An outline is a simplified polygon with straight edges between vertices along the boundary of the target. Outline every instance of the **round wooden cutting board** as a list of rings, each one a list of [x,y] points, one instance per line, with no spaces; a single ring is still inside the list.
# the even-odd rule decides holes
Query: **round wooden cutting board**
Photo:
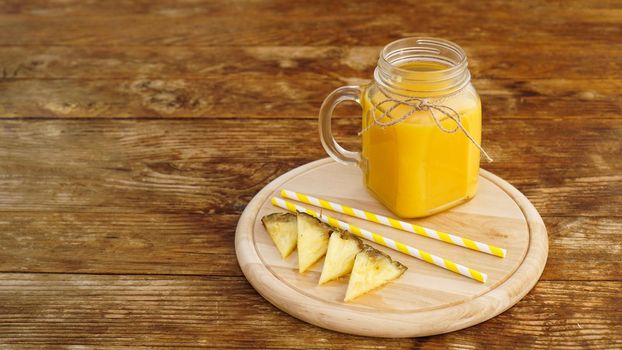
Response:
[[[263,215],[283,210],[272,205],[270,201],[272,196],[279,196],[280,189],[289,189],[338,203],[393,217],[364,187],[360,170],[354,167],[341,165],[329,159],[322,159],[292,170],[271,182],[254,197],[243,212],[237,227],[235,244],[238,261],[247,279],[262,296],[282,310],[302,320],[331,330],[360,335],[386,337],[410,337],[434,335],[465,328],[492,318],[518,302],[535,284],[543,271],[548,251],[548,240],[545,226],[539,214],[527,198],[507,182],[481,169],[478,192],[474,199],[450,210],[410,222],[506,248],[508,252],[506,258],[500,258],[333,212],[327,211],[330,215],[347,222],[479,270],[488,274],[488,281],[483,284],[374,243],[366,242],[389,254],[409,268],[401,278],[348,303],[343,302],[347,285],[347,277],[317,287],[323,261],[316,263],[311,270],[303,274],[298,273],[296,251],[283,261],[260,221]],[[314,207],[295,202],[310,209]]]

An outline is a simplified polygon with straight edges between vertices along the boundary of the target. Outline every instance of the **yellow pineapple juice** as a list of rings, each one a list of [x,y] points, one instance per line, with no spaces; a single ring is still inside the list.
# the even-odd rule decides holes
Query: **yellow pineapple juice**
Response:
[[[429,110],[418,110],[407,119],[391,126],[382,127],[373,123],[371,112],[378,118],[394,103],[386,103],[374,108],[387,97],[386,93],[371,85],[362,94],[361,102],[363,110],[362,165],[367,187],[389,210],[402,217],[420,217],[436,213],[473,197],[477,189],[480,153],[477,148],[459,128],[453,133],[442,131],[435,122]],[[429,61],[416,61],[403,64],[397,67],[414,72],[421,72],[432,81],[419,83],[410,81],[394,84],[390,97],[404,99],[412,97],[429,99],[432,103],[448,106],[460,114],[462,125],[479,145],[481,139],[481,105],[479,97],[471,85],[447,96],[443,93],[445,81],[433,78],[437,70],[441,78],[442,70],[448,67],[443,64]],[[401,105],[390,112],[389,116],[379,120],[386,121],[395,120],[412,109],[408,106]],[[434,112],[444,129],[454,130],[457,124],[443,113]]]

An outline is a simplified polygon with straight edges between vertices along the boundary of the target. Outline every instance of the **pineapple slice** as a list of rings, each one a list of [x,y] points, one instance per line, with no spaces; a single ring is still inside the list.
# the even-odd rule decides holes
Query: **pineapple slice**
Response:
[[[283,259],[291,254],[296,247],[298,238],[297,229],[297,220],[296,215],[289,213],[274,213],[265,216],[261,219],[262,223],[269,234],[280,253]]]
[[[401,276],[407,269],[407,267],[398,262],[391,259],[391,257],[366,244],[362,251],[356,255],[356,257],[344,301],[348,302]]]
[[[331,234],[329,241],[328,248],[320,279],[318,284],[321,285],[325,283],[338,278],[351,272],[353,267],[356,255],[363,249],[363,244],[361,240],[352,234],[342,231],[336,231]]]
[[[308,214],[299,212],[297,216],[297,221],[298,241],[297,246],[298,250],[299,270],[300,273],[304,272],[308,269],[323,256],[326,254],[328,246],[329,236],[332,229],[331,227],[323,223],[318,219]]]

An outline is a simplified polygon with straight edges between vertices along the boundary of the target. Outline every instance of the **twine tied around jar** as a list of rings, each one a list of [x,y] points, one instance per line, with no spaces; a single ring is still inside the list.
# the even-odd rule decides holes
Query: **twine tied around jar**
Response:
[[[471,143],[475,145],[488,162],[494,161],[477,141],[471,135],[462,124],[460,115],[457,111],[450,107],[445,105],[432,103],[429,99],[425,98],[412,97],[402,100],[392,98],[384,94],[387,98],[376,104],[373,104],[374,109],[382,111],[381,106],[388,103],[394,103],[378,117],[372,109],[368,110],[372,117],[372,122],[358,134],[361,135],[374,125],[378,125],[382,128],[393,126],[409,118],[417,111],[429,111],[432,118],[439,129],[446,133],[454,133],[461,130]],[[409,111],[397,119],[393,119],[388,115],[400,105],[410,107]],[[448,129],[440,123],[448,118],[454,121],[456,125],[453,129]],[[438,113],[445,115],[439,119]],[[387,122],[381,120],[385,118],[389,119]]]

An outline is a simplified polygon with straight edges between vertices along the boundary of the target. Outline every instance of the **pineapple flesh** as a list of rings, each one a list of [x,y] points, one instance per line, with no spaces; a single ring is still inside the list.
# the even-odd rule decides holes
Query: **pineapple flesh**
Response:
[[[298,238],[297,227],[297,216],[291,213],[275,213],[265,216],[261,219],[262,223],[279,251],[282,257],[285,258],[293,252],[297,245]]]
[[[301,273],[306,271],[327,252],[330,232],[332,232],[332,228],[311,215],[298,212],[297,219],[298,242],[297,244],[299,264],[299,272]]]
[[[363,244],[361,240],[352,234],[342,231],[334,231],[330,237],[327,252],[319,282],[318,284],[321,285],[328,282],[350,273],[352,271],[356,255],[363,249]]]
[[[401,276],[407,269],[407,267],[398,262],[391,259],[391,257],[366,244],[362,251],[357,254],[354,263],[344,301],[348,302]]]

